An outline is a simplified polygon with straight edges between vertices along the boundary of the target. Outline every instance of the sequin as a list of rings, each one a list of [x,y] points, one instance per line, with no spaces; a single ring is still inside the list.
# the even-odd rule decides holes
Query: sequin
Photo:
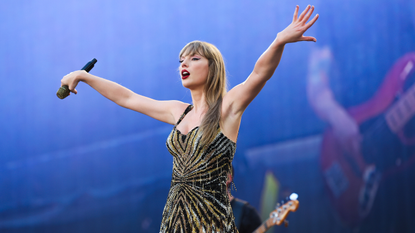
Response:
[[[181,232],[188,233],[208,232],[211,233],[237,233],[238,231],[234,222],[234,218],[227,193],[226,185],[227,175],[231,170],[231,165],[236,148],[236,144],[229,139],[221,132],[219,127],[216,135],[212,142],[207,146],[201,146],[200,141],[201,137],[198,126],[191,130],[187,135],[183,135],[176,127],[184,117],[194,106],[190,105],[183,114],[174,127],[167,140],[166,145],[169,151],[173,156],[173,166],[171,186],[163,212],[162,220],[160,230],[161,233],[177,233]]]

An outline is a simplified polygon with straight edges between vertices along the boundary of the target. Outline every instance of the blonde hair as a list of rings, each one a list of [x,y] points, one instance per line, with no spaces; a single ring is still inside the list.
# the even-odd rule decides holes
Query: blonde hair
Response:
[[[201,41],[192,41],[185,46],[181,51],[179,57],[190,55],[198,54],[205,57],[209,62],[209,70],[204,92],[206,96],[206,102],[208,109],[203,119],[200,127],[200,131],[203,132],[201,140],[202,145],[206,145],[212,141],[216,135],[218,129],[217,127],[220,123],[222,101],[227,89],[227,84],[225,67],[223,58],[219,50],[212,44]]]

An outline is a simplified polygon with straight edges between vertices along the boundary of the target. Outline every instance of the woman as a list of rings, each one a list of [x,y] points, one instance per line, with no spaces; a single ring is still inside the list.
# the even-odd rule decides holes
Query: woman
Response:
[[[158,120],[174,125],[173,129],[167,140],[167,148],[173,156],[173,170],[171,186],[163,213],[163,218],[159,232],[237,232],[234,222],[226,187],[226,181],[234,155],[241,118],[245,109],[271,77],[279,63],[285,44],[300,41],[317,41],[312,37],[306,37],[302,34],[317,21],[318,15],[307,23],[314,9],[309,6],[298,16],[298,5],[294,13],[293,21],[289,26],[279,33],[274,41],[258,60],[253,71],[244,82],[226,92],[226,80],[224,62],[218,49],[207,42],[194,41],[185,46],[180,53],[180,72],[183,86],[191,90],[192,105],[177,101],[159,101],[139,95],[122,86],[115,83],[95,76],[83,71],[75,71],[65,76],[61,81],[62,85],[68,85],[71,92],[77,93],[75,88],[79,81],[83,81],[95,89],[104,96],[121,106],[137,111]]]

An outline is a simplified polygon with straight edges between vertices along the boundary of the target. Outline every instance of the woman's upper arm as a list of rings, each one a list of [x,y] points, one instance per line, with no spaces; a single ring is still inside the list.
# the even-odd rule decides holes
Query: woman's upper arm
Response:
[[[184,111],[188,105],[188,104],[181,102],[182,101],[170,100],[162,101],[143,96],[137,94],[133,94],[133,95],[120,105],[124,107],[141,113],[160,121],[170,124],[174,125],[177,121],[180,116]]]
[[[266,79],[261,78],[260,76],[253,71],[246,80],[242,83],[238,85],[233,88],[225,95],[224,99],[224,103],[230,107],[233,114],[241,114],[247,107],[251,102],[259,93],[262,89],[266,83]]]

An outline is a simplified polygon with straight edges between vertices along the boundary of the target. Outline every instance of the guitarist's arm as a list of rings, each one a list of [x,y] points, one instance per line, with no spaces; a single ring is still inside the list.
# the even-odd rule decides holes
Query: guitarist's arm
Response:
[[[255,231],[261,224],[262,222],[260,217],[255,209],[255,208],[248,204],[247,203],[247,207],[246,207],[244,212],[245,212],[242,219],[241,226],[239,232],[242,233],[251,233]]]
[[[332,59],[331,51],[327,46],[319,49],[315,49],[310,56],[307,80],[307,95],[309,103],[315,112],[322,120],[328,122],[333,129],[334,136],[336,137],[344,149],[354,154],[360,152],[360,136],[358,124],[348,113],[335,99],[332,91],[329,85],[329,78],[328,73]]]
[[[251,233],[255,231],[261,224],[261,219],[255,208],[248,203],[248,202],[235,198],[231,196],[230,195],[231,205],[233,209],[235,218],[240,218],[234,220],[237,225],[239,233]],[[240,211],[240,213],[236,213],[236,211]]]

